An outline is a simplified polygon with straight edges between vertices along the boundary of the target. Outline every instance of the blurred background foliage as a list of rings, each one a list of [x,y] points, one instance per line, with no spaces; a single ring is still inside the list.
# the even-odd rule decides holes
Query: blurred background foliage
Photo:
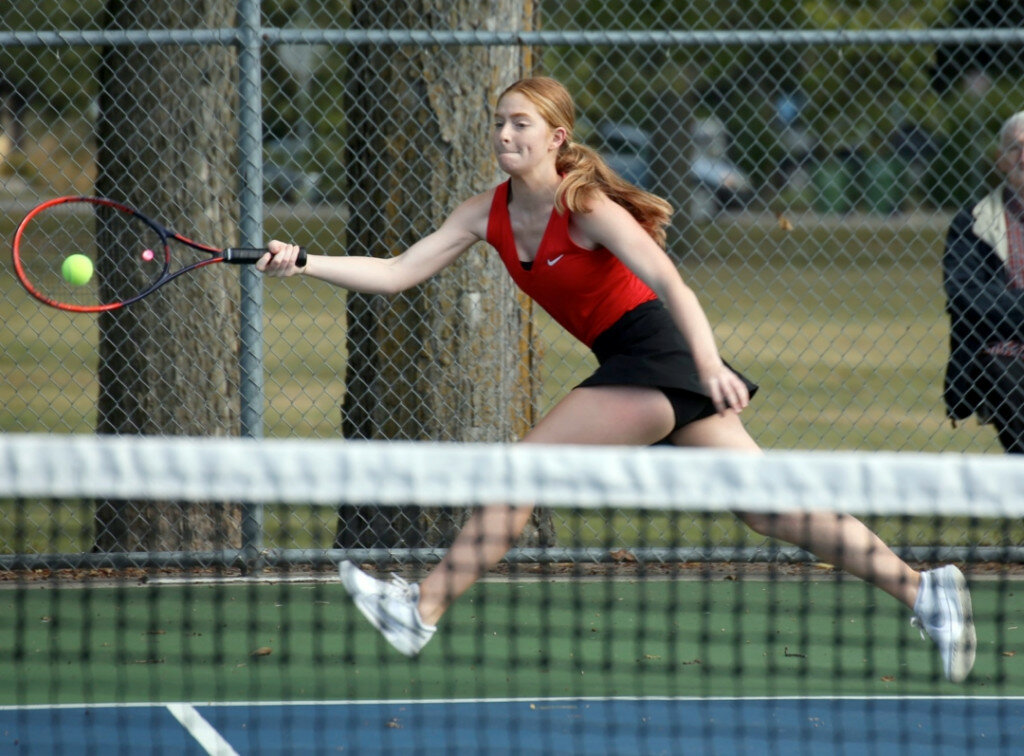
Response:
[[[579,138],[590,139],[594,125],[602,120],[631,123],[655,134],[666,126],[662,119],[665,111],[720,119],[730,136],[729,155],[768,199],[779,180],[773,174],[787,160],[786,128],[798,128],[811,158],[820,164],[836,156],[892,155],[904,148],[908,131],[925,141],[926,175],[919,183],[920,203],[939,208],[957,207],[979,192],[987,179],[998,124],[1022,104],[1024,60],[1020,45],[926,46],[919,45],[865,46],[806,45],[634,47],[593,46],[539,49],[537,70],[568,82],[599,81],[602,86],[575,91],[581,114]],[[608,4],[602,0],[539,1],[540,28],[568,30],[905,30],[944,28],[1021,28],[1024,24],[1024,4],[1002,0],[905,0],[897,5],[881,0],[734,0],[730,2],[662,0]],[[294,153],[294,139],[302,138],[298,157],[327,175],[323,184],[340,192],[346,120],[342,109],[346,49],[317,46],[307,82],[288,65],[283,48],[270,48],[264,59],[265,133],[269,146]],[[0,101],[16,135],[18,121],[35,108],[89,112],[99,51],[92,46],[57,47],[0,47]],[[106,27],[109,7],[123,0],[5,0],[14,10],[1,15],[0,31],[94,30]],[[263,24],[270,27],[344,28],[351,23],[353,0],[262,0]],[[651,84],[641,96],[630,96],[628,83],[639,75]],[[199,13],[169,26],[186,27],[203,23]],[[430,18],[435,28],[447,28],[450,18]],[[296,123],[306,124],[308,134],[295,134]],[[779,124],[786,111],[792,121]],[[305,102],[306,114],[295,111]]]

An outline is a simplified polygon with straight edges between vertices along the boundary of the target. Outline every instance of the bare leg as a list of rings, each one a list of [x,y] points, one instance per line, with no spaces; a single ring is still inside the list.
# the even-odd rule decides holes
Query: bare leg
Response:
[[[425,624],[434,625],[454,600],[474,584],[478,578],[498,563],[508,551],[529,520],[533,507],[511,507],[495,505],[478,508],[467,521],[443,559],[420,584],[420,614]]]
[[[895,554],[881,539],[859,520],[851,516],[828,512],[762,514],[743,513],[740,518],[756,532],[805,548],[820,559],[878,587],[913,609],[920,583],[920,575]],[[707,418],[684,427],[673,435],[672,439],[677,445],[728,448],[759,453],[760,449],[749,435],[735,414]]]
[[[671,429],[673,422],[672,408],[666,397],[656,389],[634,387],[611,386],[574,389],[533,429],[523,438],[523,443],[548,443],[647,445],[663,438]],[[500,561],[525,527],[534,507],[489,506],[478,509],[468,520],[443,559],[420,584],[420,614],[427,625],[435,625],[451,603],[475,583],[477,579]]]
[[[921,575],[900,559],[881,539],[856,518],[831,512],[762,515],[748,513],[739,515],[755,532],[798,545],[833,565],[875,585],[913,609]],[[573,443],[646,445],[663,438],[672,426],[672,408],[659,390],[632,387],[597,387],[573,390],[522,440],[527,443]],[[420,585],[420,613],[426,624],[436,624],[449,605],[503,558],[528,521],[533,507],[482,507],[471,516],[445,556]],[[677,431],[670,440],[677,445],[722,448],[761,453],[736,414],[730,413],[699,420]]]

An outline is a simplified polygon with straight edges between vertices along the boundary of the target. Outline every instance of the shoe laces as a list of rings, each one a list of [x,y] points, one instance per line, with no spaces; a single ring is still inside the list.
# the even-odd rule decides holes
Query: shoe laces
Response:
[[[929,636],[926,631],[926,625],[922,619],[915,615],[912,618],[910,623],[912,627],[915,627],[919,630],[922,640],[929,640]]]
[[[948,623],[938,624],[934,622],[930,623],[923,617],[919,615],[914,615],[911,620],[911,626],[918,628],[922,639],[925,640],[939,640],[935,633],[943,634],[948,632]]]
[[[409,602],[418,599],[417,592],[417,586],[410,583],[399,575],[393,574],[388,585],[388,592],[393,596],[404,601]]]

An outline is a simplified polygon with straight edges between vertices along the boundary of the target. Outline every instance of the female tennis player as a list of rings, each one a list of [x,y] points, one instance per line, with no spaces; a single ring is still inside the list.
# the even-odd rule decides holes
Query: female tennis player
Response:
[[[570,392],[522,439],[523,443],[638,445],[658,443],[759,452],[739,418],[757,387],[729,367],[719,355],[708,318],[663,248],[671,206],[619,178],[593,150],[572,141],[575,105],[566,89],[552,78],[537,77],[515,82],[500,95],[493,116],[493,149],[507,182],[463,202],[437,230],[391,258],[309,256],[304,268],[296,265],[299,246],[274,241],[257,268],[274,277],[299,273],[365,293],[395,294],[427,280],[482,239],[495,248],[517,285],[595,353],[600,367]],[[905,563],[859,520],[842,514],[804,513],[739,514],[755,532],[801,546],[824,560],[878,586],[913,610],[914,620],[939,645],[946,678],[964,680],[974,663],[975,637],[969,595],[963,575],[954,565],[920,574]],[[435,633],[436,624],[451,603],[503,557],[528,522],[532,506],[481,507],[471,516],[443,559],[418,586],[395,577],[389,582],[374,579],[346,561],[340,565],[341,579],[362,612],[402,654],[415,656]]]

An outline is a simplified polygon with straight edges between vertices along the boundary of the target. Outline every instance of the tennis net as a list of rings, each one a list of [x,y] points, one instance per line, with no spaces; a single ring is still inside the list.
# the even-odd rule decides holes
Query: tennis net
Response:
[[[1024,728],[1024,676],[1019,658],[1024,610],[1016,595],[1024,554],[1024,468],[1010,456],[779,452],[759,456],[702,450],[411,443],[4,435],[0,440],[0,750],[77,753],[123,750],[184,753],[800,753],[1012,753]],[[419,655],[405,657],[369,624],[338,578],[338,563],[349,561],[377,579],[397,574],[414,585],[435,570],[469,510],[494,512],[501,505],[536,505],[547,521],[528,531],[508,555],[454,602]],[[862,519],[915,572],[954,565],[967,577],[978,641],[957,646],[955,656],[977,651],[972,671],[956,684],[935,643],[909,624],[914,611],[882,589],[824,562],[805,548],[809,530],[828,530],[845,513]],[[432,544],[340,543],[347,514],[373,511],[386,522],[401,512],[443,536]],[[804,523],[795,547],[741,525],[739,511],[765,531],[786,520]],[[860,554],[853,543],[832,549],[837,562]],[[910,586],[903,573],[887,585],[897,595]],[[449,586],[460,565],[441,573]],[[880,585],[893,575],[869,574]],[[485,549],[484,535],[467,543]]]

